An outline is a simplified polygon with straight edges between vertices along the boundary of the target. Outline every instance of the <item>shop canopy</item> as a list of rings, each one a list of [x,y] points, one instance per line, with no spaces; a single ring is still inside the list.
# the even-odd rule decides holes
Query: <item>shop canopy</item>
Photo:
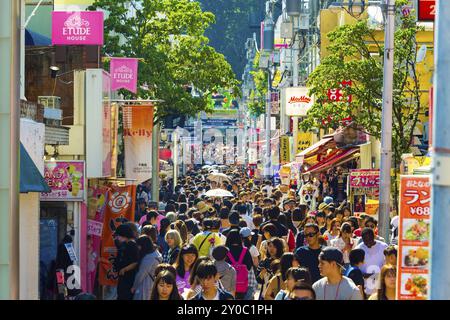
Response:
[[[304,164],[305,163],[311,164],[315,164],[317,161],[317,155],[325,149],[334,149],[336,146],[334,140],[333,135],[328,135],[323,138],[318,142],[304,150],[296,155],[296,159],[295,160],[300,166]]]
[[[350,161],[358,157],[359,155],[359,148],[352,148],[350,149],[338,149],[320,162],[313,166],[309,168],[303,173],[309,173],[323,171],[328,169],[333,166],[338,166]]]
[[[43,192],[48,193],[52,191],[41,174],[33,161],[26,150],[21,143],[20,146],[20,193],[39,192]]]

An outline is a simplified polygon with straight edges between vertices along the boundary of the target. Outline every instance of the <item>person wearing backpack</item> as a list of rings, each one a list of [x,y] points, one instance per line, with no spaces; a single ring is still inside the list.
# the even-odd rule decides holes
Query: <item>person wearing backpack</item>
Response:
[[[243,240],[238,230],[232,230],[228,235],[226,243],[226,247],[230,250],[228,251],[226,260],[236,271],[236,300],[243,300],[246,295],[249,288],[249,273],[253,266],[253,261],[250,253],[248,249],[243,246]]]
[[[229,251],[227,247],[222,245],[214,248],[212,252],[213,260],[214,258],[214,263],[218,271],[220,278],[220,282],[219,282],[224,290],[230,293],[235,297],[236,291],[236,270],[228,263],[225,260]]]

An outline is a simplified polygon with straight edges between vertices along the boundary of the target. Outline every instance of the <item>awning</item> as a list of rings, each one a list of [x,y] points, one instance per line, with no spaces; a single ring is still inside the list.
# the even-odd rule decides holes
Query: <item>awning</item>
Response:
[[[304,157],[309,154],[314,152],[315,150],[324,145],[334,139],[332,138],[334,137],[328,137],[320,140],[320,141],[304,150],[301,153],[297,154],[297,157]]]
[[[51,39],[45,36],[27,29],[25,31],[25,45],[30,46],[52,46]]]
[[[337,153],[327,159],[325,159],[321,162],[311,167],[306,171],[303,173],[310,173],[318,171],[322,171],[327,169],[332,166],[337,166],[347,162],[357,157],[359,155],[355,154],[359,151],[359,148],[350,148],[352,149],[345,150],[342,152]]]
[[[20,146],[20,193],[39,192],[43,192],[48,193],[52,191],[41,174],[33,161],[26,150],[21,143]]]

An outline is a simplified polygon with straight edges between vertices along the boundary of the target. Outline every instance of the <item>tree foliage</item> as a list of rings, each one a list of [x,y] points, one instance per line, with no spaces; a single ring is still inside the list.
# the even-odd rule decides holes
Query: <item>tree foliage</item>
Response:
[[[376,36],[378,31],[369,27],[367,20],[362,20],[353,25],[344,25],[329,33],[330,44],[328,48],[330,55],[324,58],[321,63],[309,77],[308,82],[310,93],[315,95],[316,100],[302,125],[305,130],[314,128],[335,129],[339,126],[341,120],[350,117],[358,124],[363,126],[368,133],[375,137],[380,138],[381,134],[381,121],[382,101],[384,44]],[[413,15],[407,16],[398,15],[395,37],[393,108],[393,141],[394,161],[397,167],[400,162],[402,154],[409,152],[421,108],[420,103],[421,94],[419,77],[416,58],[417,46],[416,35],[418,31],[422,30],[416,23]],[[339,102],[330,102],[327,95],[328,89],[339,88],[343,91],[343,99]],[[397,10],[408,1],[397,0],[396,4]],[[352,80],[352,86],[342,87],[341,82]],[[349,95],[353,96],[352,101],[347,103]]]
[[[199,2],[186,0],[98,0],[88,9],[92,10],[101,9],[105,10],[105,31],[105,45],[103,49],[106,55],[118,57],[124,56],[142,58],[139,64],[139,87],[138,96],[144,99],[160,99],[165,102],[159,104],[155,120],[157,121],[169,115],[194,115],[200,111],[207,110],[208,95],[220,88],[231,88],[235,93],[239,92],[236,79],[231,67],[223,55],[219,53],[209,45],[209,40],[205,35],[205,30],[216,21],[212,13],[202,11]],[[186,89],[192,86],[202,94],[195,97]],[[148,90],[141,88],[143,84],[148,84]],[[130,92],[122,91],[128,97],[132,97]]]
[[[265,108],[266,100],[268,89],[267,85],[268,81],[268,74],[264,70],[258,69],[260,54],[259,52],[255,54],[254,65],[254,70],[250,72],[254,84],[254,88],[250,90],[250,93],[248,107],[251,115],[257,117],[265,113]]]

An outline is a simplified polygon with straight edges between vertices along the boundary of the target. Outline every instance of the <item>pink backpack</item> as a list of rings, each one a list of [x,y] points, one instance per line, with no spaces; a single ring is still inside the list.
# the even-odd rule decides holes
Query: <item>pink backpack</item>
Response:
[[[231,265],[235,268],[236,272],[236,292],[239,293],[246,293],[248,289],[248,271],[247,267],[243,262],[247,249],[248,248],[244,247],[241,253],[238,261],[235,260],[230,252],[227,253],[228,257],[231,261]]]

